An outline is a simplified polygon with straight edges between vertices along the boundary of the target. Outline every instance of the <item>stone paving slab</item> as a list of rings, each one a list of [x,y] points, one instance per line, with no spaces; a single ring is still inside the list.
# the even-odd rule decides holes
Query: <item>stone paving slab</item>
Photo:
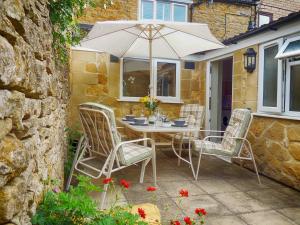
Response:
[[[237,216],[233,216],[229,215],[231,216],[226,216],[212,217],[208,217],[205,224],[208,225],[247,225],[242,219]]]
[[[241,218],[245,220],[248,225],[296,225],[296,223],[279,213],[273,210],[269,211],[265,211],[250,213],[241,215]]]
[[[153,185],[152,169],[151,164],[147,165],[144,184],[139,184],[140,169],[140,165],[135,165],[113,174],[113,179],[125,179],[131,182],[131,186],[129,190],[122,193],[120,204],[130,203],[128,204],[152,203],[156,204],[160,210],[163,224],[169,225],[171,219],[178,219],[182,221],[182,218],[187,215],[194,217],[194,209],[198,207],[205,208],[207,212],[206,225],[289,225],[300,224],[300,192],[287,187],[265,177],[261,177],[262,185],[258,184],[255,174],[248,170],[237,165],[228,163],[214,157],[203,157],[199,178],[197,181],[194,180],[190,169],[188,165],[184,163],[179,167],[177,165],[177,160],[172,151],[161,151],[157,150],[157,174],[158,190],[154,193],[147,192],[146,188]],[[179,191],[182,187],[189,191],[189,198],[179,198]],[[94,197],[99,200],[99,195]]]

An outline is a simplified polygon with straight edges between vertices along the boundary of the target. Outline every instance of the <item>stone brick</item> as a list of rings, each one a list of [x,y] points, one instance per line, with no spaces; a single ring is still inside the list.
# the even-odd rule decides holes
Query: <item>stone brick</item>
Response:
[[[0,223],[2,223],[9,222],[17,213],[21,211],[24,206],[24,201],[26,189],[26,185],[23,179],[17,177],[8,185],[1,188],[0,189]]]
[[[284,131],[285,127],[281,124],[276,121],[277,122],[274,122],[272,126],[266,131],[266,133],[265,137],[270,139],[272,140],[279,141],[283,141],[284,137]]]
[[[4,84],[8,84],[10,79],[11,76],[12,78],[15,74],[16,70],[15,59],[14,61],[15,54],[13,48],[8,41],[4,38],[0,36],[0,81],[4,83]]]
[[[22,142],[17,139],[16,137],[12,136],[5,136],[0,143],[0,164],[1,162],[0,171],[0,187],[1,187],[11,180],[13,178],[19,175],[26,168],[28,159],[28,154],[24,149]]]
[[[293,163],[287,162],[288,163],[283,163],[283,171],[289,175],[296,178],[298,180],[300,180],[300,163],[298,162]]]
[[[92,63],[87,63],[89,64],[86,64],[85,68],[87,72],[95,73],[99,72],[98,71],[96,64]]]
[[[106,85],[108,80],[106,76],[107,75],[102,74],[99,74],[98,77],[98,83],[101,84]]]
[[[8,119],[0,120],[0,128],[1,126],[0,133],[0,140],[1,140],[11,131],[12,127],[12,120],[10,118],[6,118]]]
[[[287,130],[287,134],[289,141],[300,141],[300,124],[299,126],[289,127]]]
[[[293,142],[289,144],[289,152],[295,160],[296,160],[300,161],[300,143],[298,142]]]

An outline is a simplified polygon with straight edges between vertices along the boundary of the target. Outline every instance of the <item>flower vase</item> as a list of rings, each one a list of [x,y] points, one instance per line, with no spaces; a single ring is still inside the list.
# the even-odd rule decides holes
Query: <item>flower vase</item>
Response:
[[[148,118],[149,124],[154,124],[156,119],[155,114],[154,116],[154,111],[150,110],[149,111],[149,117]]]

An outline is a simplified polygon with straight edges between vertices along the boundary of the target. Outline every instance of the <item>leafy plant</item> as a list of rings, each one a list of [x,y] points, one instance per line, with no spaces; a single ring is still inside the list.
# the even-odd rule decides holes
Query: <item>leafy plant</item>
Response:
[[[112,4],[111,0],[97,0],[96,3],[92,0],[50,0],[50,19],[53,26],[53,32],[52,30],[53,39],[53,47],[57,57],[57,59],[63,63],[67,62],[69,53],[68,52],[68,47],[72,46],[77,45],[82,38],[85,33],[78,27],[78,18],[83,15],[84,9],[89,6],[93,7],[95,6],[103,8],[106,8],[106,6]]]
[[[76,126],[74,129],[70,128],[66,128],[65,130],[67,137],[67,157],[64,166],[64,171],[65,177],[68,177],[70,172],[75,154],[78,142],[82,134],[82,133],[77,130],[79,130],[79,126]]]
[[[79,184],[75,187],[71,187],[69,192],[61,192],[55,188],[45,194],[43,202],[40,205],[36,213],[32,219],[32,224],[37,225],[113,225],[146,225],[146,223],[140,220],[139,215],[130,213],[130,207],[114,207],[105,211],[98,210],[97,205],[89,195],[89,192],[94,191],[102,192],[102,189],[92,184],[90,178],[83,176],[78,176]]]

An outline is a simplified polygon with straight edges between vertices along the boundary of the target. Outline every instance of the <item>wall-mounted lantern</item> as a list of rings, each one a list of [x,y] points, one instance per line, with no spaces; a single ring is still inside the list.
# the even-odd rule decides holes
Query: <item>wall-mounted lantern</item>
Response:
[[[248,48],[246,52],[244,54],[244,67],[247,71],[247,72],[251,73],[255,70],[256,66],[256,56],[257,54],[253,48]]]

